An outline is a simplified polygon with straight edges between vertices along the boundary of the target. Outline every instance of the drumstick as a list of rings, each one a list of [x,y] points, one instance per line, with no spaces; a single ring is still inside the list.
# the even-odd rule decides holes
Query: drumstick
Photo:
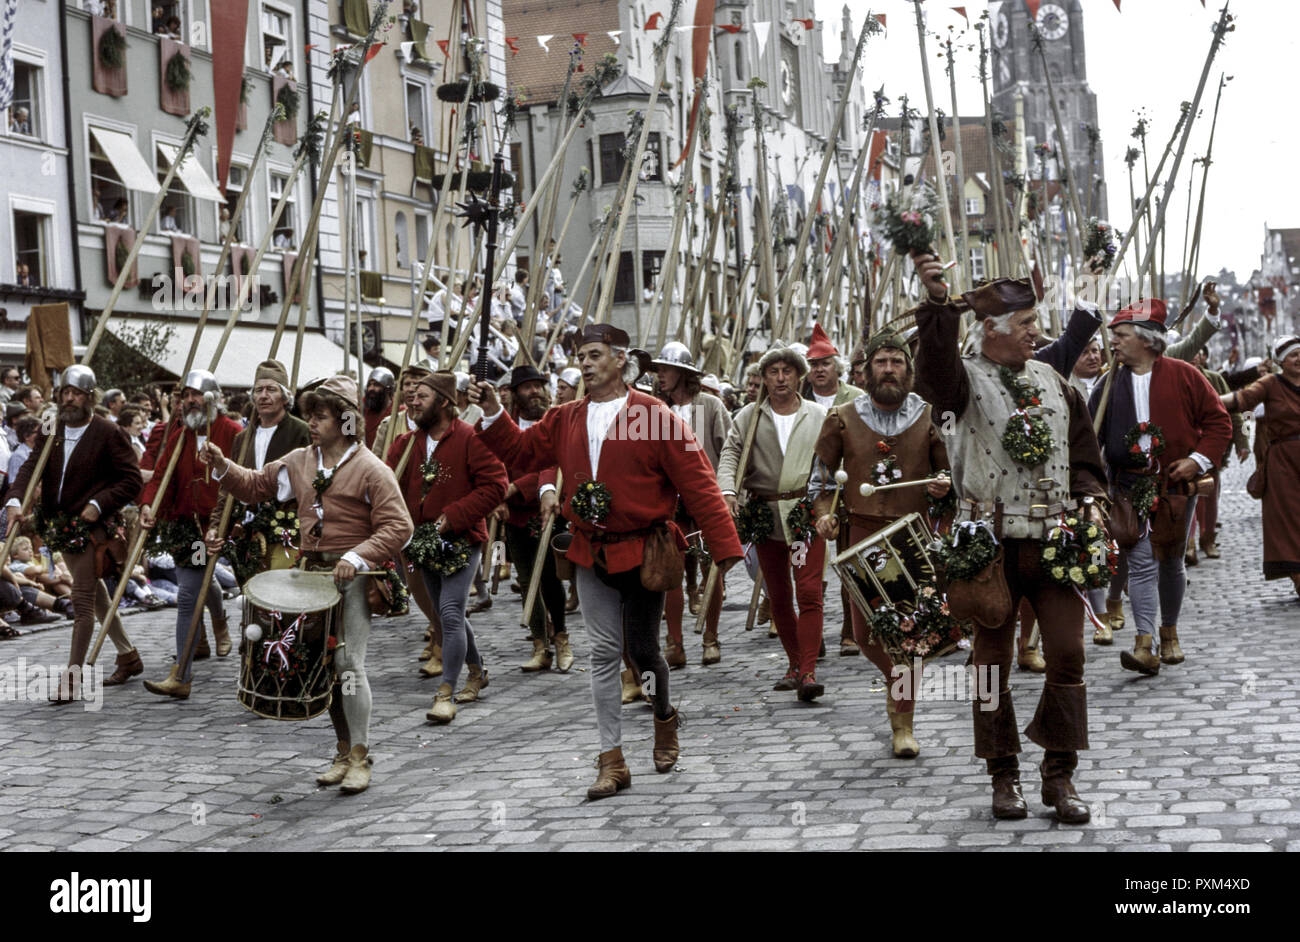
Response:
[[[869,497],[880,491],[929,484],[948,479],[946,475],[940,475],[935,477],[878,486],[865,483],[859,486],[859,493],[864,497]]]
[[[836,487],[829,515],[833,517],[835,514],[843,486],[848,480],[848,474],[842,469],[835,471],[834,478],[836,482]]]

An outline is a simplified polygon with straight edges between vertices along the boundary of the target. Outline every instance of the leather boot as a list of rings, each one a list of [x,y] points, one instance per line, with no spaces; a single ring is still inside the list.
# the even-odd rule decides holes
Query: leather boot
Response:
[[[1122,652],[1120,656],[1121,664],[1125,669],[1139,672],[1146,675],[1158,675],[1161,661],[1153,652],[1153,637],[1149,634],[1137,634],[1132,652]]]
[[[218,621],[214,621],[213,631],[214,637],[215,651],[218,657],[226,657],[231,652],[232,646],[227,619],[224,617]]]
[[[992,776],[992,811],[994,818],[1001,820],[1018,820],[1026,818],[1028,813],[1019,778],[1018,760],[1014,755],[988,761],[989,770]]]
[[[1108,646],[1113,644],[1113,631],[1108,619],[1103,616],[1094,631],[1093,639],[1093,643],[1097,645]]]
[[[1036,673],[1046,673],[1046,664],[1037,646],[1031,647],[1027,646],[1019,649],[1017,661],[1019,669]]]
[[[1078,795],[1072,782],[1072,773],[1077,763],[1077,754],[1073,752],[1057,751],[1048,751],[1040,768],[1042,779],[1041,797],[1043,804],[1054,809],[1057,821],[1070,824],[1083,824],[1090,822],[1090,808]]]
[[[346,794],[354,794],[367,790],[371,780],[371,767],[374,761],[369,757],[367,745],[356,745],[351,748],[348,759],[348,768],[341,782],[340,791]]]
[[[1195,566],[1199,562],[1197,554],[1196,543],[1190,536],[1186,543],[1185,554],[1185,566]]]
[[[339,741],[337,745],[337,752],[328,770],[316,777],[316,783],[325,786],[332,786],[340,784],[344,779],[349,767],[350,744],[344,741]]]
[[[454,702],[461,703],[474,702],[478,700],[482,689],[489,685],[488,671],[479,665],[467,664],[468,677],[462,690],[455,695]]]
[[[130,652],[117,655],[115,672],[103,681],[104,686],[115,686],[125,684],[130,678],[143,673],[143,665],[137,649]]]
[[[670,669],[678,669],[686,666],[687,660],[683,647],[671,638],[666,641],[664,648],[664,654],[666,662]]]
[[[812,672],[804,672],[800,677],[797,695],[798,700],[805,702],[812,702],[824,694],[824,685],[818,682]]]
[[[999,691],[996,710],[985,709],[986,704],[977,699],[971,701],[974,738],[975,756],[991,761],[1015,760],[1015,755],[1021,751],[1020,740],[1010,688]],[[1018,769],[1018,761],[1013,766]],[[996,769],[990,769],[991,775]]]
[[[198,632],[198,638],[193,660],[209,659],[211,655],[211,650],[207,636],[207,629],[204,622],[200,620]]]
[[[635,672],[629,669],[621,671],[622,691],[622,703],[625,704],[646,699],[644,691],[639,683]]]
[[[419,656],[420,661],[426,661],[435,655],[435,653],[440,653],[440,646],[436,640],[436,636],[431,629],[426,632],[425,640],[426,644]]]
[[[452,686],[444,681],[439,687],[433,703],[430,709],[426,714],[426,719],[437,724],[449,724],[456,716],[456,707],[453,701]]]
[[[179,665],[173,664],[166,679],[160,682],[144,681],[144,688],[154,694],[173,697],[177,699],[187,699],[191,691],[191,682],[182,683],[179,678]]]
[[[1117,631],[1122,630],[1125,626],[1125,619],[1122,598],[1113,600],[1108,598],[1106,618],[1109,622],[1112,631]]]
[[[1176,626],[1172,625],[1163,625],[1159,627],[1160,637],[1160,644],[1159,655],[1161,663],[1172,664],[1180,664],[1186,659],[1179,643]]]
[[[54,688],[47,701],[54,705],[65,705],[75,702],[81,698],[80,683],[74,680],[73,669],[69,667],[62,671],[54,684]]]
[[[702,645],[703,645],[702,664],[706,666],[719,663],[721,659],[720,646],[718,642],[716,627],[710,627],[706,626],[703,632]]]
[[[673,715],[664,721],[656,717],[654,721],[654,738],[653,759],[657,772],[664,773],[671,771],[679,757],[679,748],[677,732],[680,724],[680,715],[675,709]]]
[[[574,656],[567,632],[562,631],[556,633],[554,637],[555,647],[555,667],[561,672],[569,672],[574,662]]]
[[[1201,550],[1205,555],[1207,559],[1218,559],[1222,557],[1217,547],[1215,540],[1211,537],[1209,540],[1202,539],[1200,543]]]
[[[887,710],[892,732],[892,748],[894,756],[898,758],[915,758],[919,753],[919,745],[913,735],[913,711],[901,712],[897,711],[895,702],[888,689],[886,692]]]
[[[521,666],[522,672],[536,672],[550,669],[552,665],[552,655],[545,639],[532,638],[533,650],[530,659]]]
[[[437,644],[432,644],[432,653],[428,659],[422,664],[419,670],[422,675],[428,677],[433,677],[440,676],[443,671],[443,666],[441,657],[442,653],[441,645]]]
[[[700,612],[702,589],[698,587],[688,591],[687,595],[688,601],[688,610],[692,616],[698,616]]]
[[[587,791],[588,800],[596,800],[614,795],[620,790],[630,787],[631,781],[630,771],[626,765],[620,746],[599,755],[598,759],[599,769],[596,781]]]

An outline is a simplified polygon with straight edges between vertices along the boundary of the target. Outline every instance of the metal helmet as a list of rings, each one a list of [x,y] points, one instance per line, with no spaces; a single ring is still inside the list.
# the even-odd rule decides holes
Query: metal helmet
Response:
[[[87,366],[81,365],[72,365],[61,374],[56,384],[56,388],[73,387],[79,389],[86,393],[93,394],[97,383],[94,372]]]
[[[457,392],[467,392],[471,381],[471,377],[469,373],[461,371],[455,371],[454,374],[456,378],[456,386]]]
[[[394,374],[387,368],[381,366],[373,369],[369,375],[367,383],[375,383],[392,392],[396,385],[396,380]]]
[[[202,393],[211,392],[215,395],[221,395],[221,389],[213,373],[207,370],[199,369],[192,369],[186,376],[182,385],[182,389],[194,389]]]
[[[696,366],[688,348],[685,344],[675,341],[666,344],[658,357],[652,361],[652,366],[671,366],[700,375],[701,371]]]

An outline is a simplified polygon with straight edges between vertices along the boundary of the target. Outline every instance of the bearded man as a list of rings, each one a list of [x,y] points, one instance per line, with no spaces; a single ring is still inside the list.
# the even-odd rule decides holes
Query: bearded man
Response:
[[[158,456],[158,469],[165,469],[175,451],[180,453],[156,518],[151,507],[164,477],[161,473],[149,481],[140,497],[140,525],[152,531],[157,523],[167,524],[164,530],[154,536],[174,559],[179,590],[176,623],[176,663],[162,682],[145,681],[145,688],[151,693],[185,699],[190,695],[192,660],[185,646],[194,609],[207,595],[218,650],[230,650],[229,635],[219,593],[212,611],[210,587],[202,584],[206,569],[201,555],[193,550],[194,543],[202,540],[206,524],[218,505],[219,486],[199,459],[199,452],[209,440],[229,454],[241,427],[217,408],[221,390],[212,372],[193,369],[186,377],[180,396],[181,424],[170,428]],[[204,637],[201,625],[195,640]],[[182,662],[187,666],[183,675],[179,672]]]
[[[364,417],[366,432],[366,447],[372,447],[377,432],[384,417],[389,413],[396,385],[395,378],[391,371],[384,367],[376,367],[371,371],[365,388],[364,399]]]

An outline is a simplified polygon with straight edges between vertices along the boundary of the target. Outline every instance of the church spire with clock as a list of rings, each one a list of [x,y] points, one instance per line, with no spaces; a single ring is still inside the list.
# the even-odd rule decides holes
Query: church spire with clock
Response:
[[[1033,18],[1043,38],[1045,54],[1066,140],[1064,152],[1068,154],[1071,176],[1075,183],[1083,213],[1108,218],[1101,139],[1090,150],[1087,127],[1098,130],[1096,97],[1087,82],[1081,0],[1043,0]],[[1009,122],[1014,119],[1016,94],[1023,96],[1026,142],[1031,177],[1037,177],[1042,164],[1031,148],[1046,142],[1056,146],[1057,132],[1040,58],[1034,47],[1029,28],[1031,17],[1029,6],[1024,0],[1007,0],[989,3],[992,44],[991,72],[994,108]],[[1056,177],[1055,161],[1048,159],[1048,178]]]

